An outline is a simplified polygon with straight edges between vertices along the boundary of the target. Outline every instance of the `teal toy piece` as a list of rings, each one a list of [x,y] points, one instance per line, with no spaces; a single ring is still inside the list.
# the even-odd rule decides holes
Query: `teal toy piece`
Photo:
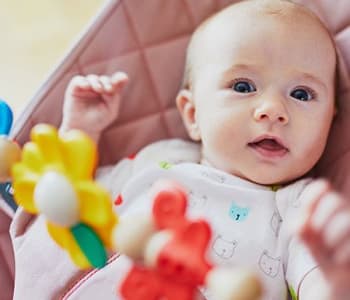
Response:
[[[71,228],[71,231],[75,239],[83,253],[92,266],[98,268],[102,268],[106,263],[107,259],[107,255],[102,242],[95,232],[88,226],[82,223],[79,223]]]
[[[10,131],[12,125],[13,117],[12,111],[8,105],[7,104],[7,103],[2,100],[0,100],[0,135],[8,135]]]

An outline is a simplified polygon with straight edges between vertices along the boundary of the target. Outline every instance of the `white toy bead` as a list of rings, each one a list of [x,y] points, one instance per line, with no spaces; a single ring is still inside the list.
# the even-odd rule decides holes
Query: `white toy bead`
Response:
[[[149,267],[153,267],[156,266],[158,255],[165,245],[171,238],[172,237],[172,233],[171,232],[166,230],[161,230],[163,231],[158,231],[158,232],[151,236],[146,245],[144,253],[144,261],[145,265]]]
[[[206,278],[206,282],[211,294],[215,295],[217,299],[224,300],[257,300],[261,298],[262,292],[262,287],[257,275],[244,269],[229,269],[215,268],[209,272]]]
[[[65,176],[55,172],[46,172],[38,182],[35,188],[34,195],[34,201],[37,208],[49,221],[58,225],[68,227],[76,224],[79,220],[79,203],[74,189],[72,185]]]
[[[129,216],[121,217],[120,220],[113,233],[115,249],[119,252],[124,254],[135,260],[142,259],[146,243],[150,237],[155,231],[154,225],[152,220],[150,216],[141,215],[133,216]]]

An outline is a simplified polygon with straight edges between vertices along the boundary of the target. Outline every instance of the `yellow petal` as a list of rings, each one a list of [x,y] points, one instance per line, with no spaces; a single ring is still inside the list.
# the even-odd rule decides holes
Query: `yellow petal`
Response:
[[[81,205],[81,221],[91,226],[93,229],[101,239],[103,243],[107,248],[111,249],[113,244],[112,239],[112,232],[118,221],[116,215],[113,211],[112,201],[109,194],[104,188],[93,182],[81,182],[76,186],[78,193]]]
[[[25,170],[25,167],[18,164],[13,167],[13,174],[17,174],[17,176],[13,176],[14,197],[17,203],[22,206],[27,211],[31,213],[39,213],[34,203],[33,197],[35,186],[37,182],[37,176],[29,171],[23,174],[23,170]]]
[[[82,180],[90,179],[92,178],[97,161],[97,151],[95,143],[85,134],[78,130],[72,130],[61,135],[61,147],[65,164],[65,165],[69,167],[70,176],[75,180],[81,179]]]
[[[83,269],[89,268],[90,264],[80,249],[69,229],[63,227],[57,226],[51,223],[47,222],[47,228],[50,235],[56,243],[66,250],[74,263],[79,267]]]
[[[22,155],[22,163],[27,166],[31,169],[35,171],[39,174],[41,174],[43,170],[43,166],[45,162],[43,158],[43,154],[42,154],[38,145],[32,142],[27,142],[23,148]]]
[[[57,244],[62,247],[62,248],[67,249],[71,239],[72,239],[72,236],[69,230],[70,229],[68,229],[64,227],[58,226],[50,222],[47,222],[47,228],[50,235]]]
[[[112,220],[115,218],[114,214],[112,210],[112,202],[108,193],[105,189],[95,183],[91,181],[82,181],[77,183],[75,187],[78,194],[78,198],[80,199],[80,205],[81,209],[80,214],[81,220],[85,223],[93,227],[98,227],[107,225]]]
[[[60,146],[58,140],[58,136],[56,128],[52,126],[45,124],[39,124],[32,128],[31,134],[31,138],[33,142],[37,144],[39,148],[40,148],[46,162],[49,163],[56,163],[62,161],[62,157],[60,151]]]

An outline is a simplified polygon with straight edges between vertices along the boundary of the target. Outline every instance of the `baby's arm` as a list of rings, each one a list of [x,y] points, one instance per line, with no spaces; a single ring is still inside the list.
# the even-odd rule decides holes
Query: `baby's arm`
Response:
[[[66,90],[63,109],[63,117],[59,132],[63,132],[72,129],[78,129],[86,132],[97,144],[103,130],[109,125],[118,117],[121,98],[121,92],[128,80],[127,74],[118,72],[110,76],[98,76],[93,74],[85,76],[75,76],[70,82]]]
[[[305,192],[302,199],[308,203],[305,213],[305,219],[300,230],[300,236],[304,243],[310,250],[319,265],[319,269],[312,271],[305,279],[301,286],[300,295],[300,299],[316,299],[339,300],[349,299],[350,291],[350,287],[349,283],[350,277],[350,203],[340,195],[334,192],[326,181],[317,181],[311,185]]]

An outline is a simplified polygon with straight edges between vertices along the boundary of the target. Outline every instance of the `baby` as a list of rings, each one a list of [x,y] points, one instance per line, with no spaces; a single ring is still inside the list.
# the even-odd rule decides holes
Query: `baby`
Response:
[[[336,53],[333,41],[326,28],[316,16],[302,6],[287,1],[271,0],[249,0],[232,5],[208,19],[194,32],[188,48],[183,86],[177,95],[176,103],[190,138],[201,145],[200,164],[190,163],[178,164],[165,169],[156,166],[142,171],[137,177],[127,182],[121,193],[127,205],[120,208],[120,213],[129,213],[150,206],[145,193],[152,182],[165,177],[175,179],[189,190],[192,201],[190,215],[207,217],[214,231],[210,256],[217,263],[227,265],[241,265],[255,268],[265,284],[265,299],[286,299],[288,291],[294,299],[322,299],[333,300],[350,299],[350,205],[323,180],[300,179],[312,169],[323,153],[332,121],[336,113],[335,102]],[[66,91],[63,119],[60,132],[75,128],[85,131],[97,144],[104,129],[118,117],[122,89],[129,79],[126,74],[119,72],[111,76],[87,75],[73,78]],[[136,189],[142,196],[132,197]]]

